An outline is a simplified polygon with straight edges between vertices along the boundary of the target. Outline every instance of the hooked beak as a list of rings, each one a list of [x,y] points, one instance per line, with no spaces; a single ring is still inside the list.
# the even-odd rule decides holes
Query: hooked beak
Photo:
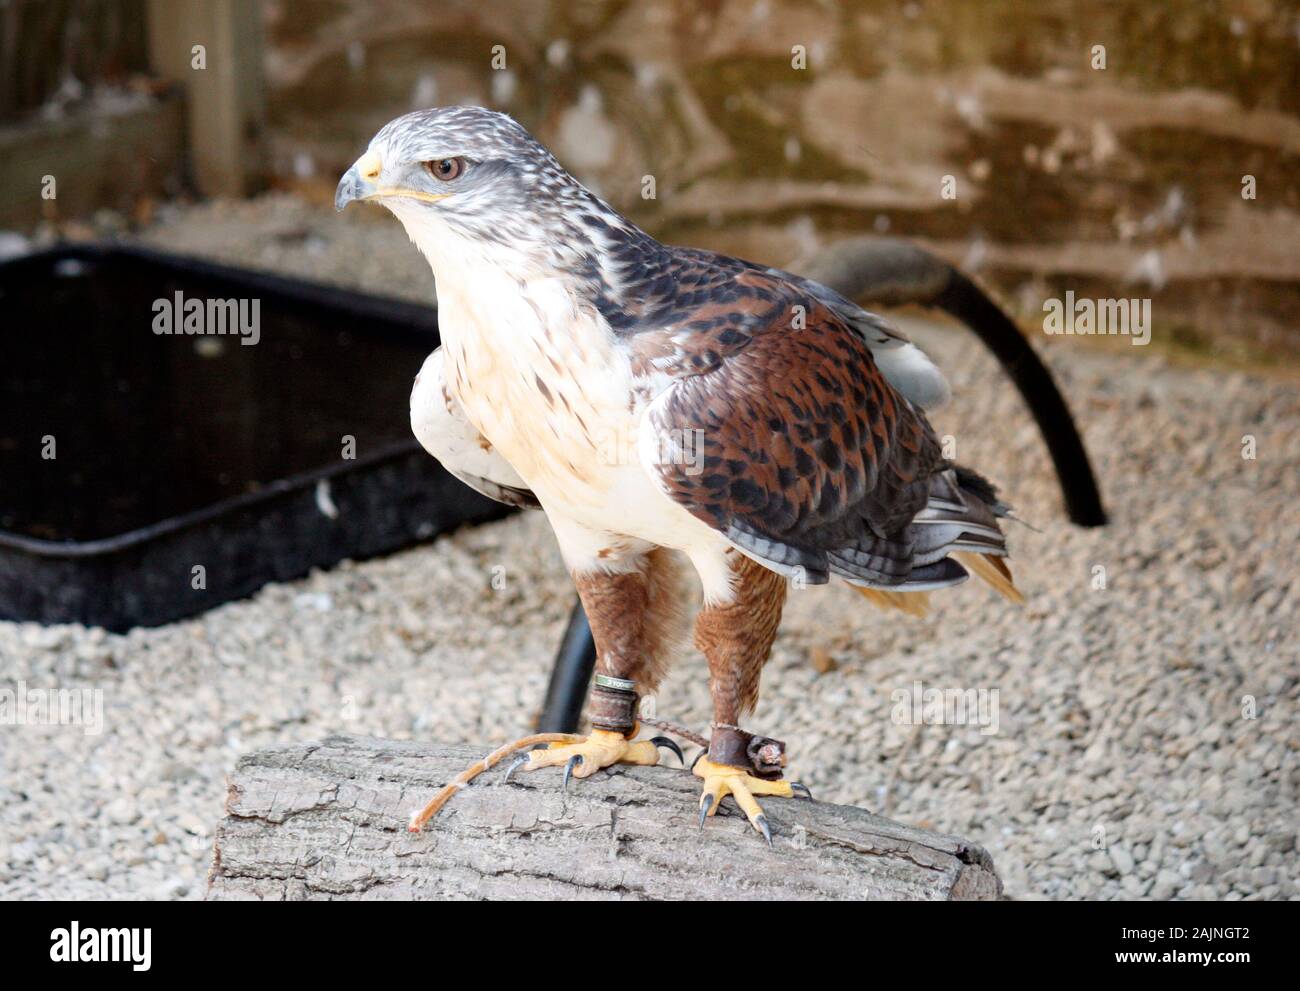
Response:
[[[336,190],[335,205],[337,211],[341,211],[352,201],[364,201],[389,197],[405,197],[433,203],[447,198],[452,194],[435,194],[397,187],[384,187],[377,184],[382,170],[382,163],[375,151],[367,151],[342,177]]]
[[[382,169],[382,163],[378,155],[372,151],[368,151],[344,173],[336,189],[335,206],[337,211],[342,211],[351,201],[367,199],[379,192],[375,184]]]

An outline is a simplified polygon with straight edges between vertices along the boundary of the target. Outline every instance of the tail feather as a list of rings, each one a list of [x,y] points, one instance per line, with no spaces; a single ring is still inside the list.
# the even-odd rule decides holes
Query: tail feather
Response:
[[[1006,562],[1007,549],[998,519],[1010,516],[1010,508],[998,499],[996,487],[970,469],[956,467],[933,477],[927,505],[912,521],[912,568],[896,588],[866,587],[848,578],[859,593],[879,607],[897,609],[914,616],[924,616],[928,608],[928,590],[957,583],[968,573],[974,574],[1007,599],[1021,605],[1025,601]]]
[[[1025,600],[1022,594],[1015,585],[1009,568],[1002,557],[982,554],[968,551],[957,551],[952,555],[966,568],[1009,600],[1018,604],[1024,604]]]
[[[873,604],[882,609],[896,609],[913,616],[923,618],[928,614],[929,604],[929,592],[901,592],[851,585],[852,588]]]

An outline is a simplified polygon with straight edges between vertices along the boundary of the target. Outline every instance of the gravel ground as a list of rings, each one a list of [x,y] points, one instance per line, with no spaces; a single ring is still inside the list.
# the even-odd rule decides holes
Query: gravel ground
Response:
[[[973,583],[938,596],[927,620],[876,612],[846,588],[795,590],[751,727],[788,740],[793,773],[822,797],[971,838],[990,849],[1010,898],[1296,898],[1298,585],[1291,562],[1300,532],[1300,387],[1280,379],[1176,367],[1121,340],[1102,348],[1057,338],[1044,350],[1082,422],[1114,522],[1091,532],[1066,523],[1047,457],[1025,411],[970,335],[928,324],[908,325],[951,376],[957,398],[934,422],[956,438],[958,457],[990,474],[1037,531],[1017,526],[1011,536],[1019,582],[1031,601],[1018,610]],[[573,595],[543,517],[528,513],[380,560],[346,564],[164,628],[112,635],[93,629],[0,623],[0,685],[103,689],[104,732],[87,736],[80,727],[3,727],[0,745],[0,897],[201,898],[227,772],[241,752],[341,732],[486,743],[506,740],[529,726]],[[272,196],[257,203],[165,210],[147,239],[170,247],[421,298],[430,275],[397,226]],[[900,725],[893,693],[923,687],[997,692],[994,725]],[[656,703],[660,715],[702,728],[710,718],[703,660],[693,653],[680,662]],[[1242,459],[1244,434],[1256,437],[1257,460]],[[506,568],[505,588],[492,588],[495,567]]]

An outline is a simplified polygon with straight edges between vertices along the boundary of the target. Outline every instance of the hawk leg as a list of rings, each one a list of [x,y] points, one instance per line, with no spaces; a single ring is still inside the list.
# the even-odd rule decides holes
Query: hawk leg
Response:
[[[564,784],[571,777],[583,778],[616,763],[656,765],[660,746],[672,750],[681,760],[682,754],[676,744],[664,737],[636,742],[637,688],[653,691],[657,687],[673,645],[673,632],[681,626],[679,591],[680,563],[668,553],[646,546],[632,550],[625,544],[593,553],[600,566],[570,568],[593,633],[597,652],[596,681],[588,711],[594,728],[588,737],[570,734],[539,734],[508,743],[469,768],[441,790],[422,810],[413,815],[408,829],[417,833],[462,788],[483,772],[524,748],[545,745],[516,760],[504,774],[507,781],[514,771],[561,765],[565,766]]]
[[[606,567],[572,569],[574,581],[590,624],[597,654],[594,684],[588,708],[593,730],[586,739],[576,743],[551,743],[547,748],[534,750],[517,765],[526,771],[548,766],[565,765],[565,784],[570,776],[584,778],[617,762],[651,766],[658,763],[658,746],[666,746],[682,756],[675,744],[665,738],[632,742],[639,729],[636,719],[638,688],[655,689],[661,673],[656,617],[655,600],[663,593],[654,570],[665,562],[650,552],[638,554],[622,548],[603,550]]]
[[[751,712],[757,703],[761,670],[771,653],[786,595],[785,579],[735,551],[729,553],[732,593],[729,601],[706,603],[696,623],[696,644],[708,661],[714,718],[708,754],[697,760],[693,772],[703,779],[699,823],[716,814],[723,798],[730,795],[755,829],[772,845],[771,829],[755,796],[792,797],[801,786],[781,779],[785,759],[783,743],[744,732],[738,725],[741,718]]]

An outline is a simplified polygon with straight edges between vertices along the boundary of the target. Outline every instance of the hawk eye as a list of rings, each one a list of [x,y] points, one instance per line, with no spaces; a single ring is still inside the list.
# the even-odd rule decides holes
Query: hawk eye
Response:
[[[459,177],[465,170],[466,164],[464,158],[457,157],[424,162],[426,170],[436,179],[443,181],[450,181]]]

